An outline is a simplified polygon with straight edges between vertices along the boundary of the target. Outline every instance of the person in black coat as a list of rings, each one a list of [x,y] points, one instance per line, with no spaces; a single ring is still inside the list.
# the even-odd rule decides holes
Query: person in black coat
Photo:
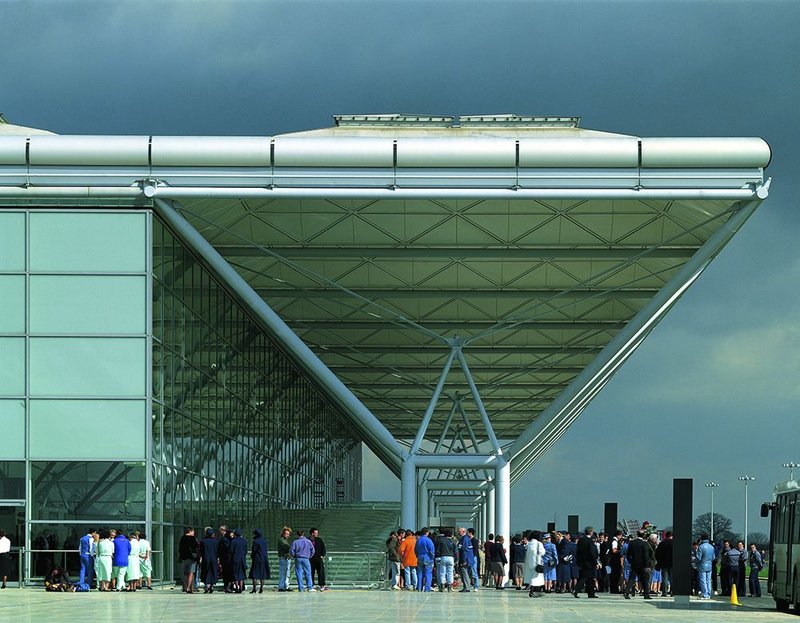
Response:
[[[260,584],[258,592],[263,593],[264,579],[270,579],[270,569],[269,565],[267,541],[263,535],[263,531],[259,529],[255,529],[253,533],[253,540],[251,548],[251,566],[249,576],[252,580],[252,588],[251,593],[256,593],[256,581],[258,580]]]
[[[644,592],[644,599],[651,599],[650,593],[651,549],[644,539],[644,532],[640,530],[637,534],[637,538],[631,541],[628,546],[626,557],[631,566],[629,577],[624,594],[625,599],[630,599],[631,595],[635,593],[634,586],[637,577]]]
[[[312,528],[309,532],[309,536],[314,548],[314,555],[310,558],[312,584],[316,583],[320,591],[327,590],[325,566],[326,547],[324,541],[320,538],[318,528]]]
[[[244,588],[244,583],[247,571],[247,541],[243,538],[241,529],[237,528],[234,532],[234,537],[231,541],[230,546],[231,570],[232,574],[232,588],[233,592],[242,593]]]
[[[577,599],[585,584],[586,590],[589,598],[596,598],[595,589],[595,582],[596,572],[599,567],[598,550],[593,539],[594,531],[593,526],[586,527],[584,535],[579,538],[576,545],[576,555],[575,553],[576,564],[579,570],[579,578],[572,593]]]
[[[233,531],[227,531],[220,536],[218,543],[218,557],[221,570],[222,578],[225,592],[228,593],[232,592],[233,578],[231,551],[231,545],[233,538]]]
[[[200,544],[201,564],[201,579],[204,585],[204,593],[213,593],[213,589],[218,579],[218,542],[216,538],[213,529],[208,528]]]
[[[667,531],[665,535],[665,539],[660,542],[657,547],[655,552],[657,568],[660,568],[662,574],[661,595],[666,596],[671,593],[673,557],[673,541],[671,532]]]

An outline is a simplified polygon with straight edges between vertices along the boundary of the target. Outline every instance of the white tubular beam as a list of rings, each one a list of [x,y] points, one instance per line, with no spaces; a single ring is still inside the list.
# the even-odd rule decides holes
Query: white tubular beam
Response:
[[[440,377],[418,430],[410,451],[411,454],[416,454],[419,450],[421,444],[431,419],[440,395],[456,354],[456,350],[452,348],[440,375]]]
[[[305,198],[340,199],[550,199],[613,199],[646,200],[650,199],[697,200],[703,199],[722,200],[750,200],[757,196],[752,188],[725,189],[705,188],[606,189],[600,188],[536,188],[524,189],[482,188],[334,188],[188,187],[146,186],[143,190],[136,186],[113,187],[87,186],[63,186],[57,187],[35,186],[25,188],[15,187],[0,187],[0,198],[30,199],[41,198],[66,198],[141,199],[153,198],[168,199],[203,198],[258,199]]]
[[[159,186],[154,188],[153,196],[176,199],[189,197],[196,198],[292,198],[301,197],[314,198],[389,199],[420,199],[424,198],[439,199],[589,199],[598,198],[611,199],[699,199],[744,200],[754,198],[754,192],[752,188],[729,189],[634,189],[548,188],[526,189],[481,188],[282,188],[183,188]]]
[[[283,346],[328,393],[350,417],[372,449],[396,474],[400,472],[400,466],[403,449],[386,428],[336,376],[322,362],[212,246],[202,235],[167,202],[157,199],[155,203],[155,211],[180,237],[185,243],[203,258],[217,275],[268,330],[271,336]]]
[[[492,455],[465,454],[420,454],[414,456],[415,465],[420,468],[445,469],[493,469],[498,457]]]
[[[429,480],[423,483],[427,491],[473,491],[484,490],[489,487],[489,482],[485,480]]]
[[[457,356],[469,386],[471,393],[476,404],[494,452],[499,455],[502,455],[502,450],[496,437],[487,412],[486,411],[476,385],[472,376],[461,348],[457,348]]]
[[[47,198],[66,198],[89,199],[95,198],[108,199],[146,199],[138,185],[130,187],[112,187],[92,186],[70,187],[0,187],[0,198],[30,199]]]
[[[412,527],[416,528],[417,512],[416,506],[417,484],[416,468],[413,457],[409,457],[402,461],[401,474],[401,527],[408,528]]]
[[[524,430],[510,448],[508,454],[515,465],[529,467],[528,457],[536,452],[537,447],[552,441],[552,436],[563,434],[565,427],[556,432],[567,414],[581,412],[575,408],[599,387],[607,382],[610,377],[619,367],[622,360],[630,356],[643,339],[657,324],[755,210],[760,203],[760,199],[743,203],[739,208],[679,270],[672,278],[609,343],[601,352],[539,416]]]

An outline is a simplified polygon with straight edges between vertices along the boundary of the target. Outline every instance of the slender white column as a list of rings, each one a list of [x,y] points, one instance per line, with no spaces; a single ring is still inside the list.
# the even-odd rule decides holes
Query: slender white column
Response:
[[[496,517],[495,524],[496,531],[504,537],[507,551],[510,547],[511,540],[510,537],[510,464],[503,456],[499,457],[496,469],[495,494]],[[506,567],[506,578],[507,580],[508,567]]]
[[[487,510],[486,517],[487,521],[485,538],[489,534],[495,534],[495,516],[496,518],[495,509],[495,482],[493,482],[487,493]]]
[[[506,543],[510,543],[510,463],[500,457],[495,471],[496,475],[495,488],[495,511],[496,515],[495,524],[496,534],[499,533],[505,538]]]
[[[416,499],[417,493],[416,468],[413,457],[408,457],[403,460],[401,467],[401,521],[402,527],[413,527],[416,523],[416,518],[417,506]]]

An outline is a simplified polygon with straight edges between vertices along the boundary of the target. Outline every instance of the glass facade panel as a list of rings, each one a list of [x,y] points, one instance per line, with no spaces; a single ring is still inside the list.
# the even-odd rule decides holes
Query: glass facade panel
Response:
[[[0,461],[0,499],[7,500],[21,500],[25,499],[25,463],[22,461]]]
[[[2,434],[0,438],[0,459],[13,459],[25,457],[25,406],[23,400],[18,399],[14,400],[0,400],[0,430]],[[4,497],[0,493],[0,500]]]
[[[146,404],[145,400],[30,400],[30,455],[34,458],[73,459],[113,458],[128,460],[145,460]]]
[[[10,212],[0,211],[0,271],[25,271],[25,214],[21,212]]]
[[[25,338],[0,337],[0,396],[23,396],[25,392]]]
[[[155,218],[153,228],[155,270],[153,288],[153,411],[153,474],[154,518],[163,517],[165,548],[168,544],[168,525],[216,526],[223,522],[245,528],[270,525],[287,520],[289,509],[313,509],[329,503],[361,500],[361,446],[346,417],[261,329],[196,257]],[[337,480],[346,484],[337,491]]]
[[[21,275],[0,275],[0,333],[24,333],[25,329],[25,277]]]
[[[41,396],[146,396],[146,376],[145,372],[146,354],[146,340],[142,338],[30,338],[30,364],[31,394]]]
[[[99,272],[145,272],[147,252],[145,221],[147,214],[124,213],[34,212],[30,216],[30,248],[31,270],[63,272],[76,271]]]
[[[31,515],[33,520],[59,521],[88,520],[109,523],[109,527],[117,526],[116,522],[145,521],[145,463],[139,462],[33,461],[31,467],[32,502]]]
[[[142,334],[146,333],[146,276],[113,276],[37,275],[30,278],[30,329],[32,333]]]

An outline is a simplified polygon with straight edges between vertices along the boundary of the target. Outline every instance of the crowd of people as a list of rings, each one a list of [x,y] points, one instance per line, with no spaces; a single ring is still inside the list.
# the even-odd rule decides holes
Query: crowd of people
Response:
[[[189,593],[198,592],[198,582],[203,585],[203,593],[213,593],[217,583],[221,578],[224,593],[245,593],[246,577],[252,581],[251,593],[263,593],[265,580],[271,579],[271,570],[268,552],[268,544],[262,530],[255,529],[249,546],[250,558],[249,572],[247,568],[248,544],[240,529],[230,529],[224,525],[217,531],[210,527],[205,528],[203,539],[198,541],[192,528],[187,528],[179,543],[179,556],[183,578],[183,592]],[[284,526],[278,539],[277,548],[279,567],[278,592],[288,592],[292,590],[289,585],[290,561],[293,561],[298,591],[327,591],[325,567],[326,546],[317,528],[311,528],[307,537],[304,530],[296,530],[295,540],[290,540],[292,529]]]
[[[704,599],[710,599],[712,593],[730,597],[735,586],[737,594],[743,596],[747,594],[751,597],[760,598],[762,594],[758,573],[765,567],[765,553],[759,551],[753,542],[746,549],[743,541],[732,542],[724,539],[721,543],[712,543],[707,535],[702,535],[700,540],[693,543],[692,548],[693,592]]]
[[[672,595],[673,541],[670,531],[660,539],[658,533],[643,530],[634,535],[596,533],[591,526],[575,536],[566,531],[543,532],[534,530],[513,536],[507,544],[503,536],[490,534],[484,542],[477,537],[473,528],[460,527],[456,530],[400,529],[391,532],[386,540],[387,588],[391,590],[469,592],[482,588],[526,590],[531,598],[550,593],[571,593],[577,598],[584,592],[593,599],[601,592],[623,595],[627,600],[640,594],[644,599]],[[223,524],[217,531],[207,526],[198,540],[193,528],[186,528],[177,546],[184,593],[213,593],[220,579],[224,593],[244,593],[248,578],[252,583],[251,593],[263,593],[265,580],[272,578],[267,541],[262,530],[254,530],[249,545],[240,529],[230,529]],[[89,530],[79,541],[80,574],[74,583],[62,566],[54,565],[44,576],[47,591],[88,591],[96,578],[96,589],[102,592],[152,590],[152,548],[143,531]],[[747,549],[742,541],[713,543],[704,534],[691,549],[692,594],[708,600],[713,593],[729,597],[734,589],[741,596],[761,597],[759,573],[765,565],[765,555],[752,543]],[[277,539],[278,592],[290,592],[290,570],[293,565],[298,592],[327,591],[325,563],[327,549],[317,529],[295,531],[285,526]],[[0,575],[7,576],[8,538],[0,534]]]
[[[417,531],[402,529],[391,532],[386,542],[389,586],[390,590],[431,591],[452,591],[458,582],[453,569],[459,569],[461,592],[469,592],[480,587],[492,587],[496,590],[527,590],[530,598],[549,593],[570,593],[577,598],[585,591],[590,598],[596,598],[599,592],[621,594],[628,600],[640,594],[644,599],[672,595],[673,537],[668,530],[660,540],[658,533],[641,530],[634,535],[596,533],[592,527],[587,527],[582,534],[554,531],[550,533],[533,530],[512,537],[508,546],[502,535],[489,534],[485,541],[476,538],[473,529],[459,528],[457,536],[449,529],[436,534],[427,528]],[[749,596],[761,597],[758,573],[765,565],[764,555],[752,543],[748,552],[741,541],[734,546],[726,540],[715,548],[704,535],[692,548],[693,594],[708,599],[712,590],[717,593],[717,563],[720,567],[721,595],[730,595],[733,585],[741,595],[748,594],[745,586],[746,566],[749,566]]]

